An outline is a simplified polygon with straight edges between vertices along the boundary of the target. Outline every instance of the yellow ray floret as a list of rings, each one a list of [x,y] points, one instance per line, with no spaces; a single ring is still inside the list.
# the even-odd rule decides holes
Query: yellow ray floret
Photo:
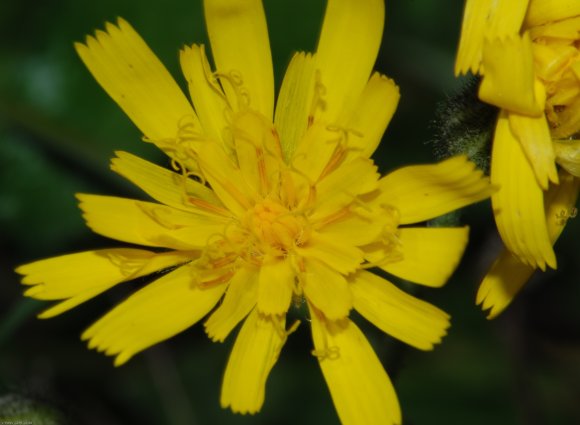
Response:
[[[380,262],[387,254],[384,249],[368,250],[366,257],[371,263],[377,262],[378,266],[389,273],[412,282],[434,287],[439,287],[445,284],[457,266],[467,245],[469,228],[465,227],[461,228],[418,228],[408,227],[400,229],[397,235],[397,242],[401,257],[398,261],[392,261]]]
[[[290,260],[289,258],[280,260],[276,259],[268,260],[260,267],[257,300],[257,307],[259,312],[268,315],[285,315],[290,306],[294,290],[295,277],[295,273]]]
[[[346,278],[342,275],[323,263],[315,259],[309,259],[305,264],[305,271],[301,278],[303,281],[303,289],[305,297],[330,320],[337,320],[348,316],[349,312],[352,307],[352,296]]]
[[[227,127],[226,118],[227,110],[233,106],[228,103],[222,88],[218,82],[219,80],[217,75],[211,71],[211,68],[205,53],[205,46],[195,44],[190,47],[186,46],[180,52],[180,62],[182,71],[188,84],[189,92],[197,114],[205,134],[209,137],[215,140],[225,140]]]
[[[356,325],[348,319],[336,322],[328,321],[319,315],[315,309],[311,307],[312,333],[315,349],[314,354],[318,358],[320,366],[324,375],[340,419],[342,423],[347,425],[358,424],[401,424],[401,414],[399,404],[391,383],[380,362],[366,338]]]
[[[381,200],[388,204],[396,206],[400,214],[400,224],[408,224],[428,220],[489,197],[494,190],[487,179],[483,177],[483,172],[476,169],[475,164],[469,161],[466,156],[458,156],[433,165],[411,166],[399,169],[382,178],[379,183],[381,191]]]
[[[544,109],[544,99],[538,99],[534,87],[534,67],[531,41],[528,32],[521,36],[514,36],[504,39],[492,39],[485,42],[483,52],[483,77],[479,90],[479,98],[483,101],[511,111],[531,116],[540,116]]]
[[[555,161],[555,154],[548,123],[544,113],[538,117],[530,117],[525,115],[521,115],[513,112],[509,112],[508,117],[511,131],[518,140],[523,151],[533,169],[537,182],[544,191],[548,188],[548,181],[558,184],[558,176]]]
[[[89,227],[95,232],[107,237],[130,243],[148,246],[162,247],[180,250],[190,250],[205,247],[210,236],[221,232],[224,226],[223,218],[204,215],[195,215],[163,205],[159,204],[116,197],[81,194],[77,194],[83,214]]]
[[[374,73],[369,80],[363,91],[350,119],[349,119],[347,127],[356,131],[351,140],[350,147],[352,156],[359,156],[370,157],[374,152],[378,146],[384,133],[396,110],[400,97],[399,88],[392,79],[378,73]]]
[[[433,306],[402,291],[386,280],[370,272],[360,271],[349,278],[353,295],[353,305],[356,310],[372,323],[386,333],[410,345],[423,350],[432,350],[435,344],[440,342],[450,324],[449,315]]]
[[[241,100],[271,120],[273,116],[274,102],[274,80],[267,25],[261,0],[204,0],[204,9],[207,28],[217,72],[221,77],[222,85],[232,105],[238,106],[237,103]]]
[[[533,170],[520,145],[511,132],[506,112],[502,112],[498,119],[492,151],[491,178],[492,184],[497,185],[501,188],[492,195],[492,203],[498,230],[507,248],[519,257],[523,262],[544,269],[547,263],[551,268],[556,268],[556,258],[549,240],[545,220],[543,197],[543,191],[537,183]]]
[[[365,86],[373,68],[381,41],[384,23],[384,0],[363,0],[355,2],[347,0],[329,0],[327,6],[325,17],[317,49],[316,67],[320,72],[320,81],[325,89],[324,103],[316,116],[328,122],[345,122],[353,111],[357,101]]]
[[[249,314],[256,304],[258,295],[258,276],[259,270],[251,266],[246,266],[237,271],[228,283],[227,291],[221,303],[209,317],[204,324],[206,332],[212,340],[222,342],[238,324],[242,320]]]
[[[541,25],[550,22],[556,22],[568,18],[580,15],[580,3],[576,0],[532,0],[528,9],[524,23],[526,27],[531,27]]]
[[[110,24],[105,25],[107,32],[97,31],[96,36],[87,37],[86,44],[76,43],[75,47],[80,57],[102,87],[119,105],[149,140],[163,146],[163,141],[175,140],[178,132],[178,123],[188,118],[196,130],[200,131],[199,121],[191,105],[167,70],[132,27],[124,19],[119,19],[117,26]]]
[[[234,412],[245,413],[256,413],[261,407],[264,401],[266,380],[271,370],[278,358],[281,350],[286,340],[285,325],[285,316],[267,316],[260,314],[257,310],[253,310],[244,323],[232,350],[224,376],[220,401],[222,408],[230,407]]]
[[[279,134],[284,155],[287,160],[292,157],[309,124],[309,119],[313,120],[313,98],[315,90],[314,75],[316,62],[315,55],[298,51],[292,58],[284,76],[276,105],[274,121]]]
[[[201,319],[215,306],[225,290],[225,285],[203,286],[192,283],[191,269],[187,266],[183,266],[150,284],[130,297],[113,309],[84,332],[81,339],[89,341],[89,346],[110,355],[116,355],[115,365],[118,366],[126,362],[135,354],[188,328]]]
[[[144,276],[165,268],[174,266],[188,261],[191,256],[191,252],[172,252],[160,254],[140,249],[118,248],[89,251],[60,256],[34,262],[17,268],[16,272],[25,276],[22,280],[23,285],[31,285],[26,291],[25,295],[33,298],[45,300],[65,300],[40,313],[39,318],[50,318],[62,313],[109,289],[116,284]],[[87,274],[88,269],[93,272]]]
[[[481,304],[482,310],[489,310],[487,319],[492,319],[504,311],[536,269],[524,263],[505,249],[494,263],[482,282],[477,294],[476,303]],[[560,175],[560,184],[551,186],[547,192],[546,201],[546,220],[551,244],[555,243],[562,232],[569,218],[575,215],[575,205],[580,187],[580,180],[562,171]]]
[[[127,152],[117,151],[117,157],[111,160],[111,169],[130,181],[158,202],[174,208],[198,214],[210,215],[215,218],[220,215],[228,215],[227,211],[223,206],[213,191],[206,186],[192,179],[151,163]]]
[[[466,0],[465,8],[457,57],[455,65],[455,75],[464,74],[470,71],[474,74],[479,73],[482,56],[483,44],[486,39],[503,38],[518,33],[528,6],[529,0]]]

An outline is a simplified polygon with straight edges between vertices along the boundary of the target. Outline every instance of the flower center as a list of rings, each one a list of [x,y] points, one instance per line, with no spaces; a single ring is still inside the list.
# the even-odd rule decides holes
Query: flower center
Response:
[[[578,24],[575,18],[574,18],[531,29],[536,33],[533,47],[535,68],[536,74],[544,84],[546,91],[546,114],[552,130],[552,136],[556,139],[566,139],[579,131],[580,122],[578,118],[578,112],[580,108],[580,93],[578,89],[578,65],[580,58],[580,38],[574,29]],[[557,29],[560,35],[556,37]]]
[[[246,213],[242,223],[253,238],[253,244],[258,251],[264,254],[283,255],[300,241],[303,236],[303,220],[298,217],[285,207],[274,201],[270,200],[265,200],[261,202],[256,203],[254,207]]]

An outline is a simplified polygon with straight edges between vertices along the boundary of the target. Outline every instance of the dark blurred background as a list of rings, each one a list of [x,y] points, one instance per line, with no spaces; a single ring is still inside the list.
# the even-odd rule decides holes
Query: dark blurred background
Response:
[[[76,191],[134,197],[138,192],[107,169],[114,150],[127,150],[163,164],[163,155],[141,141],[139,132],[97,84],[73,51],[72,44],[119,15],[130,21],[184,87],[178,64],[178,50],[184,43],[207,42],[199,0],[140,1],[116,0],[81,2],[74,0],[5,0],[0,3],[0,420],[9,410],[22,412],[21,419],[40,423],[174,425],[241,424],[333,424],[339,422],[315,358],[311,354],[309,325],[303,324],[289,340],[268,381],[266,403],[257,416],[239,416],[219,408],[219,386],[233,337],[221,345],[208,341],[199,325],[145,352],[121,368],[113,368],[112,359],[87,349],[79,337],[81,331],[131,291],[131,284],[116,289],[49,321],[37,320],[34,315],[48,305],[22,297],[22,289],[13,270],[16,265],[57,254],[117,245],[91,233],[84,225],[74,199]],[[571,220],[557,247],[559,270],[536,275],[509,309],[491,323],[474,304],[476,287],[499,248],[488,201],[465,209],[460,219],[472,227],[471,241],[464,262],[444,289],[409,288],[420,296],[451,313],[453,325],[443,344],[429,354],[408,348],[359,320],[394,382],[403,409],[404,423],[410,425],[433,424],[580,424],[580,256],[578,248],[579,219]],[[403,164],[432,161],[435,105],[452,95],[466,82],[453,77],[453,61],[459,33],[463,1],[443,2],[435,0],[388,0],[386,30],[376,69],[395,79],[402,91],[401,103],[375,158],[384,173]],[[278,85],[293,50],[314,50],[325,4],[323,0],[265,0]]]

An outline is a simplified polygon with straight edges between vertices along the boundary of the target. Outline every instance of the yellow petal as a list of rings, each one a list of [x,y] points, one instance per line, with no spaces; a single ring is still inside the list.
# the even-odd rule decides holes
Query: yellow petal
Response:
[[[450,325],[449,320],[449,315],[432,305],[402,291],[390,282],[369,272],[361,271],[348,278],[353,296],[353,306],[360,314],[384,332],[410,345],[423,350],[432,350],[435,343],[439,343]]]
[[[212,74],[209,63],[206,56],[204,45],[194,45],[190,47],[186,46],[180,52],[180,62],[182,71],[187,81],[190,95],[202,126],[204,133],[215,140],[223,140],[227,128],[226,117],[228,106],[224,93]]]
[[[503,312],[536,269],[523,263],[505,249],[494,263],[482,282],[477,294],[476,303],[481,305],[483,310],[489,310],[487,319],[492,319]],[[569,217],[575,214],[575,205],[580,187],[580,180],[562,171],[560,175],[560,185],[551,185],[546,195],[546,218],[549,236],[552,243],[556,241],[562,232]]]
[[[327,317],[331,320],[340,319],[347,317],[352,306],[352,297],[346,280],[343,276],[321,262],[314,259],[305,259],[305,272],[300,278],[304,294],[309,301]]]
[[[222,204],[212,191],[206,186],[196,181],[151,163],[128,152],[116,151],[117,158],[112,159],[111,169],[131,181],[154,199],[164,204],[181,210],[214,216],[228,214]],[[202,202],[192,203],[191,198]],[[206,205],[205,210],[197,205]]]
[[[353,155],[361,155],[365,157],[370,157],[374,152],[378,146],[387,127],[397,107],[400,98],[399,87],[389,78],[378,73],[374,73],[365,87],[358,101],[348,124],[348,128],[352,128],[358,132],[361,136],[353,135],[349,140],[349,146]]]
[[[533,52],[536,76],[547,82],[556,81],[562,78],[562,74],[568,67],[578,53],[576,48],[570,45],[558,44],[540,41],[533,43]],[[580,28],[580,17],[576,25]],[[578,32],[575,28],[574,32]]]
[[[501,188],[492,195],[492,203],[496,222],[499,232],[506,247],[520,258],[524,263],[544,269],[547,262],[551,268],[556,268],[556,258],[548,237],[544,213],[543,192],[537,182],[532,168],[519,143],[511,131],[506,111],[502,111],[497,122],[492,150],[491,175],[491,183]]]
[[[224,152],[223,147],[215,143],[206,143],[199,151],[198,161],[204,177],[220,200],[231,212],[237,216],[242,216],[250,207],[250,191],[245,184],[239,169],[232,159]]]
[[[344,133],[338,128],[321,123],[313,123],[308,129],[294,153],[291,163],[293,168],[297,170],[307,178],[310,185],[314,185],[319,179],[321,175],[329,163],[338,146],[344,143],[345,139]]]
[[[215,234],[222,233],[225,226],[223,218],[191,214],[159,204],[115,197],[83,194],[77,194],[77,198],[81,201],[79,205],[87,224],[94,232],[113,239],[141,245],[186,250],[206,247],[209,238]]]
[[[222,302],[219,306],[211,315],[204,324],[206,332],[213,341],[223,342],[229,334],[238,323],[245,318],[256,304],[258,289],[258,278],[257,271],[251,267],[243,267],[237,271],[230,281],[228,285],[227,291]]]
[[[368,217],[352,214],[326,225],[316,231],[339,244],[358,246],[366,245],[379,240],[384,230],[385,225],[388,223],[388,216],[382,211],[372,212]],[[365,205],[365,213],[367,211]]]
[[[368,193],[373,191],[377,188],[379,176],[377,172],[377,168],[370,159],[360,157],[345,164],[341,164],[332,172],[320,181],[316,186],[316,201],[314,204],[314,212],[308,217],[312,222],[325,221],[328,216],[336,214],[339,210],[349,205],[354,201],[356,196]]]
[[[233,347],[225,372],[223,380],[220,403],[223,408],[230,407],[234,412],[244,414],[248,413],[253,414],[260,410],[264,402],[266,381],[270,372],[277,360],[286,339],[285,326],[285,316],[268,316],[258,313],[255,308],[245,321]]]
[[[284,76],[276,105],[274,120],[280,138],[285,159],[289,161],[305,133],[309,122],[309,117],[312,111],[312,100],[314,89],[315,56],[309,53],[297,52],[292,58]]]
[[[88,36],[86,44],[75,43],[76,51],[97,81],[103,88],[123,110],[148,139],[155,142],[176,138],[180,124],[186,119],[190,120],[199,131],[199,123],[191,105],[167,70],[142,39],[125,20],[119,18],[117,26],[107,23],[106,28],[107,32],[97,31],[96,37]]]
[[[543,100],[536,97],[535,90],[532,44],[528,32],[521,37],[515,35],[505,39],[499,39],[485,40],[483,52],[483,63],[484,73],[479,89],[479,98],[483,101],[511,111],[532,116],[539,116],[543,114],[544,106]]]
[[[555,161],[555,155],[549,128],[545,115],[543,114],[538,117],[532,117],[515,113],[508,112],[509,123],[512,132],[519,142],[533,170],[539,185],[545,190],[548,188],[548,180],[554,183],[558,183],[558,176]]]
[[[347,121],[353,111],[373,68],[381,41],[384,23],[384,0],[362,0],[355,2],[348,0],[329,0],[327,6],[317,50],[317,67],[320,71],[321,82],[325,89],[323,110],[318,112],[326,122],[335,123]]]
[[[532,275],[536,268],[523,263],[508,250],[504,250],[500,255],[486,275],[479,288],[476,299],[476,304],[481,305],[482,310],[489,310],[487,318],[491,320],[505,310],[515,296]]]
[[[124,248],[89,251],[50,258],[23,265],[17,268],[16,272],[23,275],[22,284],[32,286],[23,294],[36,299],[49,300],[65,300],[42,312],[38,318],[47,318],[56,316],[94,297],[119,283],[134,279],[190,260],[193,253],[183,252],[171,252],[159,254],[145,250]]]
[[[455,75],[464,74],[469,70],[474,74],[479,73],[482,56],[483,45],[485,38],[492,39],[502,39],[509,36],[518,34],[528,5],[529,0],[466,0],[462,24],[461,35],[455,67]]]
[[[234,87],[238,82],[243,87],[237,87],[237,95],[231,83],[222,78],[222,85],[232,105],[236,105],[240,101],[248,101],[251,108],[258,111],[271,120],[273,116],[274,94],[274,80],[271,55],[266,21],[261,0],[204,0],[204,6],[205,18],[213,55],[218,73],[226,74],[235,80]]]
[[[226,285],[216,285],[205,287],[194,285],[190,268],[186,266],[182,266],[138,291],[108,313],[83,333],[82,340],[89,340],[89,348],[95,348],[99,351],[104,351],[106,355],[116,355],[115,367],[126,362],[137,353],[157,343],[167,339],[185,330],[200,320],[212,309],[224,292]]]
[[[277,185],[277,178],[282,160],[282,153],[279,138],[271,122],[262,115],[250,110],[237,113],[234,118],[231,127],[237,160],[241,175],[250,191],[259,195],[262,199],[269,195]]]
[[[532,0],[530,3],[525,19],[524,23],[526,27],[531,27],[541,25],[546,23],[558,21],[580,15],[580,3],[576,0]]]
[[[281,315],[287,312],[290,305],[295,284],[295,272],[288,258],[283,260],[272,260],[272,262],[266,262],[260,267],[259,278],[259,285],[257,299],[257,307],[260,313],[268,315]]]
[[[577,29],[580,24],[580,13],[578,15],[572,18],[568,18],[557,22],[553,21],[548,23],[547,25],[535,26],[529,28],[530,35],[532,40],[536,41],[536,39],[545,38],[552,38],[568,40],[572,41],[577,39],[578,30]],[[533,48],[537,47],[535,44]]]
[[[382,178],[379,182],[379,187],[382,193],[377,202],[396,207],[399,211],[401,224],[414,223],[430,219],[485,199],[495,190],[481,171],[476,168],[475,164],[469,161],[466,156],[456,156],[436,164],[430,165],[409,166],[396,170]]]
[[[458,265],[467,244],[469,231],[468,227],[454,228],[418,228],[408,227],[399,229],[398,239],[403,258],[399,261],[389,262],[385,264],[379,264],[380,268],[396,276],[412,282],[434,287],[439,287],[445,284]],[[380,250],[367,256],[368,260],[372,262],[386,257]]]
[[[302,256],[319,260],[323,262],[334,270],[340,273],[345,274],[352,272],[357,269],[363,260],[363,254],[361,250],[348,241],[343,241],[335,239],[332,234],[326,234],[317,232],[313,232],[309,237],[308,242],[302,247],[296,247],[295,252]]]
[[[580,177],[580,140],[554,140],[553,145],[558,164],[575,177]]]
[[[383,367],[366,338],[357,326],[347,318],[341,321],[330,321],[318,316],[320,314],[311,308],[312,332],[315,349],[314,353],[318,359],[341,423],[345,425],[366,424],[375,424],[388,425],[401,423],[401,413],[398,401],[392,384]]]

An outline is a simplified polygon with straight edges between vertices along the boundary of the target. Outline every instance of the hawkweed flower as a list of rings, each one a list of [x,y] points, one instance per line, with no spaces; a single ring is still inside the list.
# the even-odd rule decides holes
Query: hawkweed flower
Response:
[[[536,269],[556,268],[557,264],[553,246],[569,218],[576,215],[575,205],[579,190],[580,164],[580,2],[576,0],[533,0],[513,1],[467,0],[455,70],[457,75],[469,71],[482,77],[479,89],[479,99],[499,108],[491,156],[491,182],[501,188],[491,197],[497,227],[506,249],[493,265],[480,286],[476,302],[489,311],[490,319],[503,311]]]
[[[184,47],[180,53],[181,67],[187,81],[193,106],[139,35],[122,19],[76,45],[77,52],[94,77],[144,134],[144,140],[156,145],[171,158],[171,171],[124,152],[117,152],[110,168],[142,189],[153,201],[84,194],[77,195],[88,226],[98,234],[144,248],[116,248],[87,251],[34,262],[17,268],[31,298],[62,301],[40,314],[41,319],[58,315],[122,282],[164,271],[86,330],[81,337],[91,347],[115,357],[115,365],[122,365],[137,353],[184,330],[206,317],[204,327],[211,340],[221,342],[242,322],[223,377],[221,405],[241,413],[256,413],[263,405],[266,380],[288,336],[300,322],[286,323],[289,310],[297,306],[311,324],[314,356],[319,363],[341,420],[345,423],[401,423],[400,409],[392,384],[367,339],[348,316],[353,308],[383,331],[421,350],[431,350],[450,326],[448,314],[404,292],[389,281],[366,270],[375,266],[402,279],[433,287],[442,286],[456,267],[467,242],[468,228],[427,228],[413,225],[490,196],[490,182],[462,155],[437,164],[405,167],[381,178],[370,156],[377,146],[398,104],[399,90],[392,80],[372,71],[384,26],[384,0],[329,0],[316,54],[296,52],[287,68],[274,111],[274,83],[268,35],[262,3],[258,0],[206,0],[204,10],[215,66],[213,72],[201,44]]]

